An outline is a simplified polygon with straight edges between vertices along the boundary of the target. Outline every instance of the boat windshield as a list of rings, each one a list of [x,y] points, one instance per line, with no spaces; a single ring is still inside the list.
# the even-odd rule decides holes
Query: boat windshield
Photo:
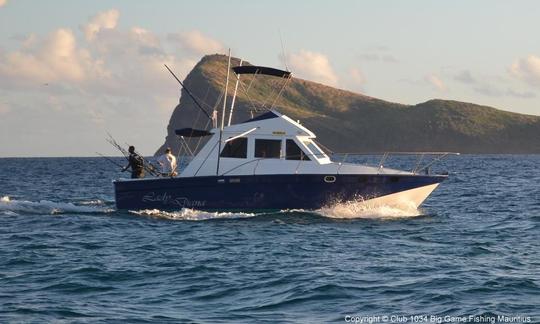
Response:
[[[310,140],[306,140],[302,142],[307,146],[307,147],[313,154],[317,159],[325,158],[327,157],[325,153],[318,147],[316,143]]]

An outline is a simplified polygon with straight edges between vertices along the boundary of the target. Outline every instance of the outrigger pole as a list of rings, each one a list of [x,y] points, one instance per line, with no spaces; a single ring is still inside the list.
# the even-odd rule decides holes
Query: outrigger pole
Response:
[[[240,76],[239,74],[236,74],[236,83],[232,100],[229,114],[227,127],[228,126],[230,126],[232,118],[234,107],[236,97],[238,88]],[[243,61],[241,58],[239,65],[240,66],[242,66]]]
[[[231,60],[231,52],[230,48],[228,52],[228,56],[227,77],[225,87],[223,101],[223,107],[222,116],[218,146],[217,159],[216,176],[218,176],[219,175],[220,157],[221,148],[223,131],[224,127],[226,110],[226,103],[228,88]]]
[[[206,110],[202,107],[194,96],[191,92],[179,79],[165,63],[164,65],[167,69],[173,76],[178,82],[182,87],[194,101],[195,103],[201,111],[205,112],[204,113],[208,118],[208,119],[212,120],[212,119]]]

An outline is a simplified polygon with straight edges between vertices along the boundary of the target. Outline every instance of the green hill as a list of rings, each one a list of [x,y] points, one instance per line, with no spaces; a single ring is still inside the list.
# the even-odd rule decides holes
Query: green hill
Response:
[[[302,123],[317,134],[319,142],[337,152],[427,151],[451,151],[465,153],[540,153],[540,116],[535,116],[513,113],[470,103],[437,99],[414,105],[405,105],[390,102],[300,79],[293,78],[274,105],[277,110]],[[202,58],[185,79],[184,83],[196,96],[206,103],[205,108],[210,112],[215,104],[221,110],[220,94],[223,90],[226,76],[227,57],[223,55],[210,55]],[[237,98],[233,123],[250,119],[250,109],[271,106],[274,98],[268,99],[271,93],[276,94],[283,83],[282,79],[256,75],[254,82],[252,75],[243,75]],[[174,134],[175,129],[186,127],[206,128],[207,120],[183,89],[181,98],[170,119],[165,142],[156,153],[162,152],[164,146],[171,146],[175,152],[179,147],[179,143]],[[234,75],[232,72],[229,86],[228,107],[234,90]],[[239,65],[239,59],[233,59],[232,66]]]

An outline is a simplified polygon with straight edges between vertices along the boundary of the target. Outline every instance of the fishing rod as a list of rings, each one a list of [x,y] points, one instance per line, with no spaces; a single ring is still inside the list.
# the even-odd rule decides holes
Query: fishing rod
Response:
[[[154,165],[147,160],[140,154],[137,152],[134,153],[140,156],[144,163],[143,164],[143,168],[150,174],[154,176],[158,176],[159,172],[156,171],[157,169]],[[121,152],[128,161],[129,161],[129,157],[130,153],[123,148],[112,136],[110,133],[107,133],[109,137],[110,138],[105,140],[110,143],[110,144]],[[129,146],[128,144],[125,145]]]
[[[98,152],[94,152],[97,154],[101,157],[110,162],[116,166],[123,168],[124,166],[118,163],[112,159]]]
[[[144,158],[142,154],[141,155],[138,151],[134,151],[134,153],[141,157],[143,159],[144,163],[144,168],[151,174],[155,176],[159,176],[160,175],[159,171],[155,171],[158,170],[158,167],[157,167],[152,163],[148,160]],[[131,146],[127,143],[124,143],[128,146]]]
[[[109,138],[105,140],[121,152],[128,161],[129,159],[129,154],[122,146],[118,144],[111,134],[107,132]]]
[[[208,113],[200,104],[193,94],[191,92],[180,80],[166,64],[163,65],[167,68],[167,69],[173,76],[178,82],[182,87],[194,101],[195,103],[201,111],[205,112],[204,113],[208,118],[208,119],[212,120],[212,118]]]

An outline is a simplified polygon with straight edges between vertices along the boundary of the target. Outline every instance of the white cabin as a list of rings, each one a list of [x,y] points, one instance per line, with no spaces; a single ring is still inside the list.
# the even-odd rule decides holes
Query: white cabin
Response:
[[[213,176],[297,174],[411,174],[413,173],[385,168],[379,168],[347,163],[332,162],[313,140],[316,138],[315,134],[294,120],[276,111],[272,110],[264,114],[242,123],[224,127],[221,137],[221,146],[220,142],[220,128],[215,128],[210,131],[212,137],[180,174],[179,177]],[[218,148],[221,147],[221,152],[218,159]]]

